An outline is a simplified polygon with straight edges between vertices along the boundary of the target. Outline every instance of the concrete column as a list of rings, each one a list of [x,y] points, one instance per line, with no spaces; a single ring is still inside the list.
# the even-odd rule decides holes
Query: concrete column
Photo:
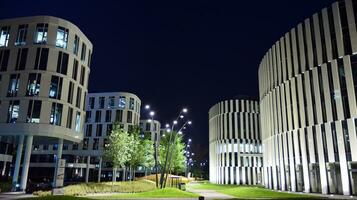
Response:
[[[98,181],[96,182],[100,182],[101,181],[101,177],[102,163],[102,157],[100,157],[99,163],[98,176]]]
[[[86,171],[85,182],[88,183],[89,181],[89,173],[90,167],[89,169],[90,163],[90,156],[87,156],[87,166]]]
[[[19,139],[17,149],[15,165],[13,177],[12,184],[13,182],[13,186],[14,185],[18,183],[18,178],[20,166],[21,159],[23,147],[24,139],[24,135],[20,135],[22,136],[19,136]]]
[[[28,135],[26,141],[26,145],[24,155],[25,153],[24,157],[22,169],[21,181],[20,186],[20,188],[23,192],[26,188],[28,175],[29,166],[30,162],[31,151],[32,149],[33,137],[32,135]]]
[[[54,166],[55,172],[54,170],[53,186],[56,187],[57,176],[58,166],[58,162],[62,157],[63,143],[63,139],[59,139],[58,144],[57,150],[57,154],[55,162],[55,168]]]

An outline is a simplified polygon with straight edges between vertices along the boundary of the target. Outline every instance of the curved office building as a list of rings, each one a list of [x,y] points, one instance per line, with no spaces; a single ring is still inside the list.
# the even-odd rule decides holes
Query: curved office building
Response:
[[[222,101],[213,106],[209,111],[209,153],[210,167],[209,171],[210,175],[210,182],[220,184],[234,184],[241,185],[245,184],[249,185],[262,184],[262,156],[261,137],[259,125],[259,107],[257,101],[249,100],[235,99],[231,100]]]
[[[20,188],[25,190],[32,145],[40,143],[58,143],[59,148],[57,157],[61,158],[61,150],[63,142],[74,141],[80,142],[83,137],[83,127],[85,112],[84,102],[86,98],[92,49],[92,44],[77,26],[63,19],[47,16],[28,17],[0,20],[0,136],[11,138],[17,145],[17,151],[13,182],[17,184],[21,160],[23,159]],[[23,157],[25,158],[21,159],[23,146],[26,146]]]
[[[260,102],[263,146],[265,183],[267,188],[282,190],[324,193],[335,193],[348,195],[357,193],[357,140],[356,136],[357,116],[356,94],[357,80],[357,34],[356,30],[357,10],[357,1],[346,0],[337,2],[306,19],[284,35],[271,47],[262,60],[259,69]]]

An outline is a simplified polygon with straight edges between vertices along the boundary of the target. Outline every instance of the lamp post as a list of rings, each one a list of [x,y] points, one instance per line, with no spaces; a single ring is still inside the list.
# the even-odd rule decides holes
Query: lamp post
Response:
[[[187,143],[185,151],[186,157],[186,169],[185,176],[188,177],[189,169],[190,161],[189,159],[190,155],[189,148],[190,150],[190,145],[192,141],[190,138],[189,138]],[[191,155],[193,156],[194,154],[192,153]]]
[[[171,142],[175,142],[176,138],[176,135],[178,134],[182,134],[182,129],[184,129],[188,123],[189,126],[190,124],[191,126],[192,122],[193,121],[187,120],[178,131],[176,134],[173,135],[173,141]],[[171,150],[171,151],[168,156],[169,156],[168,161],[168,168],[166,169],[170,170],[170,167],[172,162],[173,150]],[[168,179],[168,172],[166,175],[165,181],[164,179],[163,187],[166,187],[167,177]],[[161,187],[162,189],[162,186]]]
[[[158,158],[157,143],[157,139],[158,141],[156,130],[154,128],[154,117],[155,113],[154,111],[150,111],[149,114],[151,118],[150,131],[152,133],[154,133],[154,153],[155,171],[156,177],[155,175],[156,181],[155,179],[156,185],[157,188],[158,186]],[[145,107],[146,110],[149,110],[151,106],[147,105]]]
[[[166,150],[165,162],[163,167],[161,171],[160,180],[160,188],[163,188],[164,184],[163,185],[165,176],[166,169],[169,159],[170,153],[169,155],[170,150],[170,146],[173,141],[175,141],[175,136],[173,136],[173,131],[175,126],[178,122],[179,119],[183,119],[184,117],[183,113],[184,114],[188,112],[188,110],[187,108],[183,108],[180,112],[177,118],[173,122],[172,126],[171,127],[171,132],[172,132],[169,136],[169,142],[167,143]],[[167,175],[166,177],[165,181],[167,179]]]

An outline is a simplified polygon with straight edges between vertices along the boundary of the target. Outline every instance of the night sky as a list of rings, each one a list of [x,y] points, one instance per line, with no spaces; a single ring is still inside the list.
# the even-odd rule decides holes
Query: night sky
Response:
[[[208,147],[208,109],[220,100],[228,99],[238,95],[258,96],[258,81],[257,72],[260,61],[266,52],[283,34],[314,13],[331,4],[333,0],[303,0],[253,1],[206,1],[174,1],[170,0],[162,1],[108,1],[104,0],[98,1],[91,0],[83,1],[51,1],[0,0],[0,18],[7,18],[37,15],[50,15],[66,19],[77,25],[92,42],[94,46],[94,52],[91,68],[89,92],[125,91],[137,94],[142,101],[143,105],[148,103],[154,108],[162,124],[173,120],[184,105],[190,109],[189,115],[193,122],[193,126],[185,134],[193,138],[193,145],[200,143],[200,146]]]

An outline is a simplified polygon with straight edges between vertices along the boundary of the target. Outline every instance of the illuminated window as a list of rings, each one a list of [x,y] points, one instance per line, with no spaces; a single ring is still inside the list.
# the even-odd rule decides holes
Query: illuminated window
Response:
[[[20,74],[13,74],[10,76],[10,80],[9,83],[7,96],[10,97],[17,96],[18,88],[19,88],[19,84]]]
[[[40,118],[41,108],[42,102],[38,100],[30,100],[29,103],[28,109],[26,122],[29,123],[40,123]]]
[[[65,49],[67,48],[68,36],[68,29],[66,29],[63,27],[58,27],[57,31],[56,42],[56,47],[64,48]]]
[[[52,107],[50,117],[50,124],[55,125],[61,126],[61,119],[62,115],[63,105],[58,103],[52,103]]]
[[[6,27],[2,27],[0,31],[0,47],[7,47],[8,45],[9,38],[10,28],[9,26],[4,26]]]
[[[8,114],[7,123],[16,123],[17,120],[19,115],[19,102],[20,104],[19,100],[14,100],[16,101],[10,101],[8,110]]]
[[[15,45],[17,46],[26,45],[26,40],[28,25],[19,25],[19,26],[16,39]]]
[[[26,96],[38,96],[40,91],[40,88],[41,74],[37,73],[30,73],[29,76],[27,85],[27,89]]]
[[[51,81],[49,95],[50,98],[59,99],[61,99],[61,94],[63,78],[61,77],[56,76],[52,76]]]
[[[119,99],[119,108],[124,109],[125,109],[126,99],[126,97],[124,96],[120,96]]]
[[[77,111],[76,116],[75,126],[75,130],[76,132],[80,132],[81,130],[81,119],[80,112]]]
[[[47,42],[48,26],[48,24],[40,23],[41,24],[37,24],[36,29],[35,37],[34,42],[36,44],[46,44]]]

